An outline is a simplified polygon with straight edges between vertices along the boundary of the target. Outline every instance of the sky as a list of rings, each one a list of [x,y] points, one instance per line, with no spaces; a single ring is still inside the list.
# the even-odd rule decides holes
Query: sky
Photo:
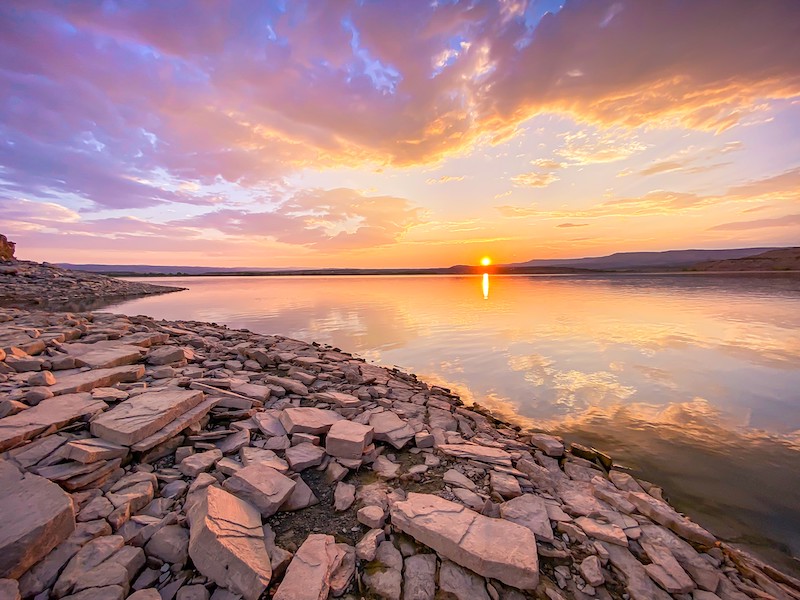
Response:
[[[476,264],[486,255],[496,263],[600,255],[624,251],[800,245],[800,3],[796,0],[403,0],[123,0],[4,0],[0,6],[0,231],[18,244],[18,258],[51,262],[262,267],[422,267]]]

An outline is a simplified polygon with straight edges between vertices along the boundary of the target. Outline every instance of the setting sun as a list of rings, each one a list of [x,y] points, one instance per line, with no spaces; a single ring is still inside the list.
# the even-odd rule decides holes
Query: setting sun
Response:
[[[490,258],[488,257],[483,257],[480,262],[482,266],[489,266],[491,263],[492,262]]]

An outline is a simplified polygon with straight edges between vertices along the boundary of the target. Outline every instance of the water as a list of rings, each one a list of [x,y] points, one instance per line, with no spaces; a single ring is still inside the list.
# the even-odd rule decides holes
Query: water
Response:
[[[113,306],[117,312],[223,323],[233,327],[328,343],[387,366],[398,366],[458,392],[467,403],[475,401],[510,419],[604,449],[639,475],[664,487],[674,505],[725,539],[743,545],[765,558],[797,572],[800,553],[800,278],[789,276],[620,275],[611,277],[537,276],[309,277],[245,277],[157,278],[151,282],[189,287],[188,291],[130,301]]]

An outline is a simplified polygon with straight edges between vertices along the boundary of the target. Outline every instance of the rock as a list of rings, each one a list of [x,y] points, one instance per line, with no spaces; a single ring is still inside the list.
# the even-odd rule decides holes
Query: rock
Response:
[[[216,449],[194,454],[185,458],[178,466],[179,471],[188,477],[195,477],[202,472],[208,471],[218,460],[222,459],[223,455],[222,451]]]
[[[507,452],[501,449],[477,445],[478,444],[440,444],[437,449],[446,454],[458,458],[511,467],[512,466],[511,455]]]
[[[457,504],[429,494],[409,493],[406,500],[397,502],[391,508],[392,525],[415,538],[419,542],[435,550],[443,556],[485,577],[495,578],[508,585],[521,589],[535,589],[538,583],[538,559],[534,534],[527,528],[505,520],[486,517]],[[503,540],[504,544],[497,544],[495,540]]]
[[[125,588],[119,585],[113,585],[97,588],[87,589],[65,597],[64,600],[123,600],[125,597]]]
[[[300,476],[299,474],[295,474],[291,478],[295,483],[295,487],[291,494],[284,503],[280,506],[279,511],[293,511],[300,510],[318,504],[319,500],[315,495],[311,489]]]
[[[72,592],[75,586],[94,568],[98,566],[108,559],[123,547],[124,541],[123,537],[119,535],[109,535],[92,540],[82,547],[69,561],[53,587],[53,593],[58,599]]]
[[[304,442],[286,449],[285,454],[286,459],[291,469],[298,472],[310,467],[320,465],[326,453],[324,449],[307,442]]]
[[[591,555],[582,561],[579,566],[579,570],[583,579],[592,586],[596,588],[605,583],[605,579],[600,560],[596,555]]]
[[[474,492],[477,488],[476,484],[470,479],[455,469],[450,469],[444,473],[443,478],[444,482],[449,485],[468,489]]]
[[[247,600],[257,600],[269,584],[272,575],[269,557],[265,549],[260,513],[255,507],[219,488],[210,485],[202,492],[199,500],[189,508],[190,531],[189,554],[195,566],[200,572],[218,585],[242,596]]]
[[[188,390],[163,390],[165,391],[148,392],[132,397],[94,419],[90,425],[93,435],[114,443],[130,446],[154,434],[183,413],[193,408],[204,400],[203,392]]]
[[[11,262],[15,260],[15,243],[8,240],[5,235],[0,235],[0,262]]]
[[[341,596],[349,586],[351,581],[355,575],[356,565],[355,549],[351,546],[339,542],[336,547],[342,557],[339,567],[334,570],[331,576],[330,593],[335,597]]]
[[[324,480],[326,484],[330,485],[339,482],[345,478],[349,472],[347,468],[335,461],[329,461],[326,468]]]
[[[436,590],[436,554],[418,554],[406,558],[405,563],[403,586],[403,600],[433,600]]]
[[[72,500],[59,486],[42,477],[30,473],[24,474],[7,461],[0,460],[0,542],[0,577],[17,579],[69,536],[75,529],[75,511]]]
[[[153,448],[161,444],[166,444],[174,438],[183,430],[199,422],[216,404],[218,400],[217,398],[207,398],[194,407],[181,414],[158,431],[134,444],[129,448],[135,452],[144,452]]]
[[[650,577],[661,587],[672,594],[678,594],[691,592],[696,587],[693,581],[680,565],[668,548],[661,545],[642,540],[641,545],[653,564],[645,565],[645,569]]]
[[[357,511],[357,521],[372,529],[378,529],[383,527],[385,519],[384,511],[379,506],[366,506]]]
[[[386,600],[400,600],[401,593],[403,560],[401,555],[390,541],[385,541],[380,544],[376,553],[375,563],[371,564],[369,568],[364,571],[362,578],[367,587],[377,596]]]
[[[37,372],[30,376],[27,381],[28,385],[33,386],[51,386],[56,383],[56,379],[54,375],[49,371],[43,371]]]
[[[356,555],[360,560],[371,561],[375,559],[378,546],[385,538],[385,535],[383,529],[374,529],[367,532],[356,545]]]
[[[565,451],[564,444],[557,438],[553,436],[541,433],[535,433],[530,435],[530,443],[550,457],[559,458],[563,456]]]
[[[71,344],[65,344],[62,348],[75,358],[76,366],[88,366],[93,369],[114,367],[127,365],[138,362],[141,358],[142,349],[137,346],[126,344],[115,340],[90,344],[75,343]]]
[[[308,396],[308,388],[303,384],[293,379],[271,376],[264,376],[264,381],[266,384],[270,384],[278,386],[292,393],[302,396]]]
[[[356,397],[352,395],[334,391],[326,391],[315,395],[319,401],[334,404],[339,407],[348,408],[359,407],[362,402]]]
[[[333,424],[327,435],[325,448],[327,453],[332,456],[344,458],[361,458],[367,446],[372,443],[373,433],[373,428],[362,424],[347,420],[342,420]]]
[[[589,537],[601,540],[627,548],[628,546],[628,540],[626,535],[622,528],[614,524],[603,523],[587,517],[580,517],[576,519],[575,524],[581,528]]]
[[[66,375],[60,375],[56,384],[49,388],[56,395],[71,394],[81,392],[88,392],[97,387],[110,387],[116,384],[134,382],[144,377],[145,369],[143,365],[129,365],[104,369],[98,369]]]
[[[541,497],[533,494],[524,494],[500,505],[500,513],[502,518],[528,528],[535,536],[539,540],[552,543],[554,538],[545,502]]]
[[[516,478],[512,475],[492,470],[490,473],[490,483],[492,490],[505,499],[516,498],[522,494],[520,485]]]
[[[320,534],[310,534],[298,550],[287,569],[286,573],[272,600],[325,600],[329,594],[332,575],[339,566],[343,558],[336,548],[335,540],[332,536]]]
[[[449,595],[457,600],[491,600],[486,590],[486,583],[484,579],[454,563],[448,560],[443,560],[439,574],[439,589],[444,593]]]
[[[21,599],[18,582],[12,579],[0,579],[0,600],[19,600]]]
[[[342,419],[341,415],[333,411],[309,407],[303,408],[288,408],[284,409],[279,418],[283,427],[288,434],[302,433],[317,434],[322,434],[328,432],[333,425]]]
[[[127,600],[163,600],[161,596],[156,589],[141,589],[128,596]]]
[[[336,511],[345,511],[352,505],[355,499],[355,486],[340,481],[338,482],[334,492],[334,507]]]
[[[286,473],[289,469],[288,463],[276,455],[275,451],[252,447],[243,447],[240,451],[240,457],[243,465],[247,467],[255,464],[259,464],[270,467],[282,473]]]
[[[463,504],[476,511],[482,511],[485,504],[486,500],[477,494],[469,490],[462,488],[457,488],[453,490],[454,497],[455,495]]]
[[[296,486],[296,482],[280,473],[276,470],[263,464],[257,463],[241,469],[223,483],[224,489],[247,501],[259,511],[263,517],[268,517],[276,513],[279,509],[291,496]]]
[[[706,546],[713,546],[716,541],[715,537],[703,528],[679,514],[666,503],[643,492],[630,492],[627,499],[644,515],[656,522],[670,529],[687,540]]]
[[[427,432],[421,431],[414,434],[415,446],[418,448],[432,448],[434,445],[434,436]]]
[[[373,429],[373,438],[378,441],[386,442],[398,449],[403,448],[409,440],[413,438],[415,434],[414,430],[404,421],[393,412],[388,411],[372,414],[369,420],[369,424]]]
[[[91,521],[107,517],[114,509],[114,507],[110,501],[102,496],[100,496],[90,501],[88,504],[81,509],[77,517],[77,522],[82,522]]]
[[[42,401],[38,405],[11,416],[6,417],[0,420],[0,452],[7,450],[39,434],[52,427],[58,428],[106,409],[107,405],[103,402],[93,399],[90,394],[79,393],[50,398]]]
[[[628,549],[617,545],[604,542],[597,542],[607,553],[612,564],[620,573],[632,600],[670,600],[671,596],[656,586],[648,575],[644,567],[633,555]]]
[[[281,437],[286,435],[286,431],[279,418],[280,414],[275,411],[268,411],[256,413],[253,417],[253,419],[263,434],[268,437]]]
[[[373,463],[372,467],[373,469],[381,479],[391,480],[397,477],[400,469],[400,465],[392,462],[385,455],[380,455]]]
[[[146,362],[151,365],[166,365],[186,360],[187,358],[184,348],[173,346],[160,346],[151,349],[147,354],[146,358]]]
[[[111,586],[119,586],[126,592],[129,587],[129,583],[145,564],[145,556],[141,548],[130,546],[123,546],[110,557],[98,565],[79,576],[73,588],[73,593],[79,592],[90,589],[107,589]]]
[[[24,597],[37,595],[54,584],[65,564],[88,542],[101,536],[111,535],[111,527],[103,520],[83,523],[78,523],[73,533],[53,550],[42,560],[37,563],[20,578],[20,591]]]
[[[118,458],[125,458],[130,450],[126,447],[97,438],[88,438],[90,439],[76,440],[67,443],[64,453],[64,458],[68,460],[74,460],[78,462],[87,464],[103,460]]]
[[[176,594],[176,600],[209,600],[209,591],[202,585],[197,584],[181,587]]]
[[[153,535],[145,546],[145,550],[148,556],[153,556],[167,563],[183,566],[188,558],[189,532],[185,528],[179,525],[168,525],[160,529]]]
[[[145,507],[153,500],[154,494],[154,487],[152,481],[141,481],[115,492],[111,492],[107,493],[106,498],[117,508],[128,505],[131,513],[135,513]]]

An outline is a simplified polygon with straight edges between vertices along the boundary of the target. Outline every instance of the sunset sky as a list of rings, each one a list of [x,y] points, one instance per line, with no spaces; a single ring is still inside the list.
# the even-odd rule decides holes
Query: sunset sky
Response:
[[[18,258],[55,262],[275,267],[402,267],[477,264],[484,255],[499,263],[644,250],[800,245],[800,3],[796,0],[592,0],[424,1],[2,0],[0,16],[0,231],[18,244]]]

